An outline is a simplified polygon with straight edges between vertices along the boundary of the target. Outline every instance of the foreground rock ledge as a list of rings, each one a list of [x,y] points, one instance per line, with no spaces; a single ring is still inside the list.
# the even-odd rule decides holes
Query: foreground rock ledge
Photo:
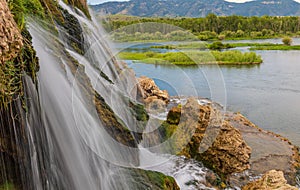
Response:
[[[296,184],[296,176],[299,169],[299,165],[300,161],[299,156],[299,151],[297,147],[293,145],[289,140],[277,134],[267,131],[261,129],[255,125],[243,116],[243,115],[236,113],[227,113],[226,120],[233,126],[240,131],[247,144],[251,147],[252,151],[250,161],[251,166],[249,170],[249,175],[253,176],[257,176],[262,175],[267,172],[271,170],[275,170],[282,171],[289,184],[294,185]],[[232,184],[234,180],[239,182],[237,183],[248,183],[248,179],[243,179],[232,177]]]
[[[288,184],[287,185],[287,180],[285,179],[282,171],[270,170],[272,171],[267,172],[262,178],[258,180],[248,184],[241,189],[244,190],[285,190],[298,190],[298,188],[292,186]]]

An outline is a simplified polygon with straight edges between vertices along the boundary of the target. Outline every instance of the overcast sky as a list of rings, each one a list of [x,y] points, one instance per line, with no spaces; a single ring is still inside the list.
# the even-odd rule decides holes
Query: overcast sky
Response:
[[[91,4],[99,4],[104,2],[113,1],[127,1],[125,0],[88,0],[88,3]],[[244,3],[242,2],[252,1],[250,0],[227,0],[225,1],[233,2]],[[296,0],[294,1],[300,2],[300,0]]]

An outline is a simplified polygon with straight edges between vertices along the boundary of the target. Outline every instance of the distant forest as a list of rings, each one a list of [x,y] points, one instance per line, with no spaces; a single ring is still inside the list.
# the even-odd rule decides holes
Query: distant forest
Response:
[[[234,38],[268,38],[286,36],[300,36],[300,17],[294,16],[287,16],[283,17],[275,16],[264,16],[260,17],[254,16],[250,17],[240,16],[217,16],[214,14],[209,14],[205,17],[197,18],[149,18],[128,16],[118,15],[112,15],[105,18],[103,22],[105,29],[109,32],[114,31],[123,27],[126,26],[139,23],[153,22],[170,24],[184,29],[190,31],[200,39],[202,40],[206,40],[218,38],[220,39],[227,38],[227,39]]]

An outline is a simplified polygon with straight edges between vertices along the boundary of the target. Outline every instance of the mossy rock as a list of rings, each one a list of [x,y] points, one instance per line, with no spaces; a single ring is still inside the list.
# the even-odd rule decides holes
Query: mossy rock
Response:
[[[167,121],[169,124],[173,124],[178,125],[180,121],[181,113],[181,108],[177,107],[173,107],[169,112],[167,116]]]
[[[132,185],[132,189],[137,189],[166,190],[178,190],[180,189],[177,184],[173,177],[167,176],[159,172],[152,171],[148,170],[136,169],[127,169],[124,173],[128,175],[128,183]]]

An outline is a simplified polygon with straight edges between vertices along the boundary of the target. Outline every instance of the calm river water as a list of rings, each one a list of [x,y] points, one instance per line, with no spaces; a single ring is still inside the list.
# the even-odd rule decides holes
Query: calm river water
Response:
[[[240,112],[261,128],[275,132],[288,138],[295,144],[300,146],[300,51],[255,51],[262,56],[264,61],[261,65],[253,66],[202,66],[198,67],[192,66],[185,67],[156,65],[140,63],[134,63],[131,61],[127,61],[129,67],[133,68],[137,76],[147,76],[154,79],[160,88],[168,90],[171,95],[196,95],[209,98],[212,98],[212,93],[217,94],[217,98],[212,100],[218,101],[218,94],[221,98],[225,94],[226,101],[221,100],[222,104],[225,105],[227,110],[236,112]],[[258,42],[271,42],[280,43],[280,40],[262,40]],[[299,44],[300,40],[296,39],[294,44]],[[147,47],[146,43],[137,47]],[[211,86],[221,84],[225,87]],[[247,51],[244,47],[240,50]],[[221,91],[215,90],[217,87]]]

